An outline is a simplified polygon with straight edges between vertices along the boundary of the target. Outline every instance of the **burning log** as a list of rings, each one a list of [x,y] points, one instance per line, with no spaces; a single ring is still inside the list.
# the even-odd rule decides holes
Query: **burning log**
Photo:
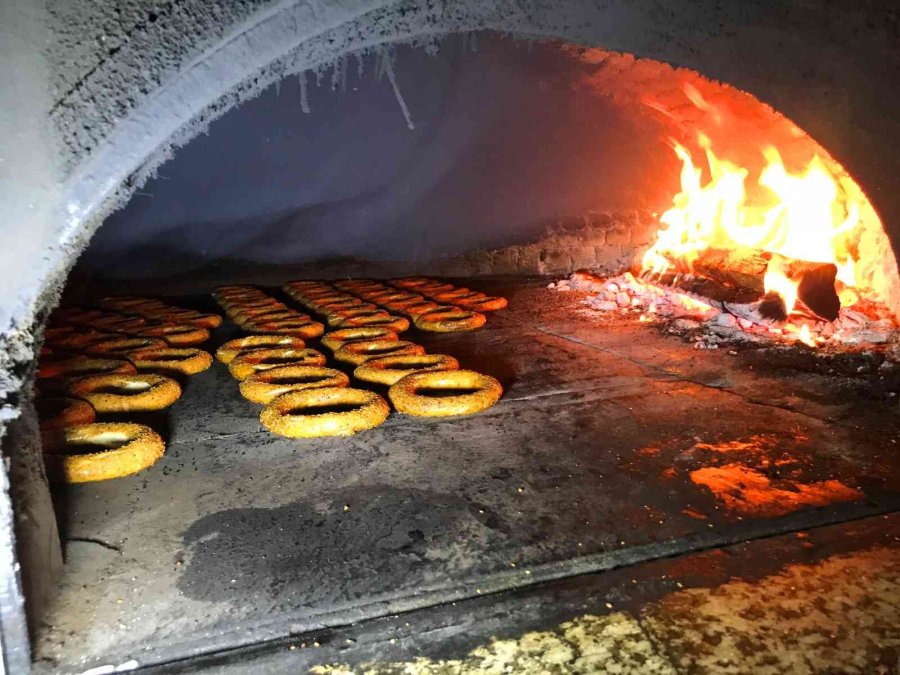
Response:
[[[767,293],[766,274],[776,268],[796,291],[796,299],[815,316],[830,321],[836,320],[840,307],[840,301],[835,288],[836,266],[830,263],[815,263],[793,259],[763,251],[745,248],[731,249],[706,249],[697,253],[697,257],[689,269],[684,261],[671,260],[673,267],[680,272],[708,279],[744,295],[751,294],[763,299],[762,313],[770,318],[784,320],[794,303],[789,299],[790,308],[785,305],[784,293]]]
[[[765,292],[764,279],[771,255],[764,252],[747,249],[707,249],[700,252],[699,256],[693,265],[693,273],[731,287],[755,292],[761,295]]]

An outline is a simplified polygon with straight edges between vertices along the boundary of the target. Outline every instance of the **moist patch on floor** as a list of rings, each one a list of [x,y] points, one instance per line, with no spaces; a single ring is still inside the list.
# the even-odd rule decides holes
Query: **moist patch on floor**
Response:
[[[67,546],[67,564],[59,595],[34,645],[40,667],[65,671],[135,660],[144,665],[463,599],[647,560],[896,509],[900,501],[897,403],[874,398],[847,398],[845,378],[752,367],[742,355],[702,352],[646,326],[598,321],[579,313],[578,299],[526,283],[471,283],[473,287],[508,296],[510,308],[491,316],[485,329],[471,333],[434,336],[411,331],[408,338],[501,380],[507,392],[498,406],[468,418],[422,420],[394,414],[382,427],[345,439],[291,440],[269,435],[258,422],[259,407],[240,397],[236,382],[221,363],[190,380],[162,428],[170,444],[165,457],[151,469],[126,479],[73,486],[57,495]],[[237,334],[233,325],[217,329],[212,347]]]

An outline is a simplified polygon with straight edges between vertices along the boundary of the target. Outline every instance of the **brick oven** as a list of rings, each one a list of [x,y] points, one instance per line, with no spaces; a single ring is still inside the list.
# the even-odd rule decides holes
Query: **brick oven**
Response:
[[[4,672],[360,671],[591,672],[614,666],[632,672],[789,671],[799,653],[808,672],[869,672],[896,667],[898,459],[900,376],[897,161],[900,55],[897,10],[889,4],[763,0],[742,3],[516,2],[201,2],[11,0],[3,8],[3,175],[2,429],[0,611]]]

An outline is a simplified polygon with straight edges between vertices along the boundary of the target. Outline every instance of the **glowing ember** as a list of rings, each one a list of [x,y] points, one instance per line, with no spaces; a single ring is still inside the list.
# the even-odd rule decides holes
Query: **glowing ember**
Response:
[[[818,346],[816,341],[811,332],[808,325],[803,324],[798,327],[792,324],[785,325],[785,332],[790,335],[792,335],[800,342],[810,347],[814,348]]]
[[[561,291],[577,290],[589,294],[582,301],[591,311],[623,313],[630,312],[640,323],[663,323],[678,332],[696,329],[700,332],[693,337],[695,349],[716,349],[721,338],[728,336],[741,341],[757,342],[770,339],[790,343],[800,343],[816,348],[826,345],[866,346],[888,345],[895,334],[895,324],[890,319],[873,319],[862,312],[844,306],[834,322],[816,321],[795,317],[789,322],[777,324],[759,314],[758,302],[745,305],[710,300],[672,286],[638,278],[628,272],[612,278],[602,278],[587,272],[576,272],[568,279],[549,285]],[[620,303],[615,300],[624,296],[625,301]]]
[[[864,496],[861,492],[833,479],[819,482],[805,483],[785,479],[774,483],[762,473],[738,463],[732,463],[719,467],[707,467],[690,472],[691,481],[710,490],[724,505],[728,510],[747,515],[764,516],[781,516],[807,506],[819,507],[837,503],[858,500]]]

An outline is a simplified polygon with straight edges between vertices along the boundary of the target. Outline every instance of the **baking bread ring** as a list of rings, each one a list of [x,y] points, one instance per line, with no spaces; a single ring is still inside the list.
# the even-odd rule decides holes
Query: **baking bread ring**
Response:
[[[340,329],[330,332],[323,336],[321,340],[322,345],[334,352],[345,343],[372,340],[398,340],[398,334],[388,328],[377,327],[373,326],[363,326]]]
[[[138,335],[148,337],[158,337],[165,341],[168,345],[181,347],[196,346],[205,342],[209,339],[210,334],[208,329],[185,324],[163,324],[156,326],[147,326],[134,333]]]
[[[81,352],[99,340],[112,339],[117,339],[121,337],[119,334],[99,331],[87,329],[87,330],[71,327],[68,333],[56,332],[51,336],[47,336],[46,343],[57,349],[63,350]]]
[[[389,288],[369,295],[369,299],[379,305],[384,305],[396,300],[408,299],[416,295],[403,290]]]
[[[281,312],[288,312],[292,310],[282,303],[278,302],[269,303],[237,306],[228,312],[230,318],[238,323],[241,321],[256,318]]]
[[[71,427],[45,435],[44,459],[49,477],[55,482],[68,483],[78,483],[107,480],[136,473],[156,463],[165,453],[165,445],[161,437],[147,426],[129,423],[94,423]],[[96,452],[83,452],[86,445],[104,448]]]
[[[256,372],[289,365],[325,366],[327,361],[324,355],[313,349],[269,348],[271,349],[259,349],[239,354],[229,363],[229,371],[237,380],[243,380]]]
[[[118,332],[122,332],[123,328],[127,329],[136,326],[146,324],[146,319],[138,316],[128,316],[120,314],[108,314],[99,318],[91,323],[92,327],[102,329],[106,329]]]
[[[78,377],[99,374],[133,374],[137,372],[133,364],[125,360],[106,358],[96,358],[84,356],[76,356],[61,360],[43,361],[39,363],[37,375],[38,379],[61,377]]]
[[[401,292],[400,290],[392,287],[381,284],[373,284],[352,289],[352,292],[357,295],[364,297],[369,298],[385,293],[396,292]]]
[[[251,285],[245,284],[227,284],[218,286],[213,290],[213,294],[227,294],[232,293],[255,292],[259,292],[257,288]]]
[[[261,291],[254,288],[245,288],[243,289],[236,289],[229,291],[224,291],[220,293],[213,292],[213,297],[219,301],[226,301],[245,300],[250,301],[270,297]]]
[[[367,326],[373,326],[387,328],[397,333],[403,332],[409,329],[410,323],[408,319],[387,314],[382,315],[358,316],[345,319],[336,325],[339,328],[343,328]]]
[[[349,292],[353,292],[369,290],[386,287],[383,283],[370,279],[348,279],[334,282],[333,285],[338,288]]]
[[[150,349],[142,349],[130,352],[126,356],[139,370],[158,371],[163,371],[167,373],[178,373],[188,375],[196,374],[209,368],[212,363],[212,356],[205,351],[194,348],[154,348]]]
[[[241,309],[259,309],[277,307],[284,307],[283,303],[267,296],[256,296],[252,296],[233,298],[223,298],[217,301],[224,308],[226,312],[232,313]]]
[[[347,436],[382,424],[390,413],[390,407],[381,396],[366,390],[341,387],[328,387],[302,390],[288,393],[275,399],[261,411],[260,420],[265,427],[276,434],[293,438],[309,438],[327,436]],[[336,407],[350,409],[329,410]]]
[[[437,301],[447,303],[453,303],[457,298],[469,296],[473,293],[469,288],[459,287],[448,290],[430,293],[430,296]]]
[[[322,306],[331,302],[350,299],[355,297],[343,292],[332,288],[327,290],[319,291],[308,294],[304,294],[300,296],[305,304],[313,308]]]
[[[321,303],[316,305],[315,310],[321,313],[326,314],[333,313],[342,310],[346,310],[362,306],[366,303],[362,299],[352,296],[348,296],[341,299],[336,299]]]
[[[321,336],[324,332],[324,326],[321,322],[312,321],[305,317],[300,319],[289,319],[259,324],[255,328],[256,332],[272,334],[280,334],[309,339],[315,338]]]
[[[441,301],[449,305],[454,305],[462,308],[466,302],[473,302],[477,300],[487,298],[485,294],[478,291],[474,291],[467,289],[460,289],[466,292],[460,293],[456,293],[449,295],[446,293],[439,294]],[[435,297],[437,301],[439,298]]]
[[[284,287],[285,292],[296,301],[303,302],[323,295],[339,293],[338,291],[330,286],[316,286],[318,287],[300,288]]]
[[[283,305],[280,301],[270,296],[260,293],[255,293],[251,294],[244,294],[239,296],[225,297],[221,298],[218,302],[228,305],[234,309],[238,309],[242,307],[248,307],[272,305]]]
[[[322,387],[347,387],[350,383],[349,377],[342,371],[330,368],[318,366],[288,365],[273,368],[253,373],[240,383],[240,393],[251,402],[267,404],[277,397],[289,392]]]
[[[424,355],[400,356],[390,356],[371,359],[356,368],[353,374],[355,378],[363,381],[391,386],[407,375],[416,372],[424,372],[454,370],[460,369],[458,361],[452,356],[440,354],[422,354]]]
[[[416,300],[414,301],[409,301],[398,304],[391,303],[384,306],[385,308],[394,315],[404,315],[408,318],[412,318],[415,314],[410,312],[408,308],[413,308],[413,312],[417,311],[420,313],[436,308],[436,303],[430,303],[430,306],[426,308],[420,308],[420,306],[425,300]]]
[[[181,396],[181,387],[175,379],[147,373],[134,375],[102,375],[80,378],[69,384],[67,391],[70,395],[87,400],[96,411],[102,413],[141,412],[161,410],[173,404]]]
[[[112,356],[119,355],[124,355],[132,351],[140,349],[160,348],[164,348],[169,346],[165,340],[159,338],[134,336],[136,337],[127,337],[120,336],[112,338],[108,338],[96,341],[85,349],[85,353],[102,357],[108,355]]]
[[[218,314],[208,313],[199,313],[194,317],[185,322],[200,327],[211,329],[217,328],[222,325],[223,320],[222,316]]]
[[[503,391],[501,384],[495,378],[470,370],[451,370],[445,371],[414,373],[401,379],[389,389],[388,396],[397,411],[416,416],[448,416],[472,414],[482,411],[492,406],[501,398]],[[455,390],[461,392],[454,395]],[[442,395],[435,395],[438,391]]]
[[[156,313],[143,314],[147,316],[169,323],[188,324],[198,327],[211,329],[219,327],[222,322],[222,317],[216,314],[207,314],[195,312],[192,310],[183,310],[175,308],[169,310]]]
[[[100,304],[104,307],[119,309],[127,309],[127,308],[144,306],[150,303],[156,303],[159,302],[151,299],[134,296],[110,296],[102,299]]]
[[[401,311],[410,305],[414,305],[426,301],[425,297],[418,294],[408,293],[403,292],[403,293],[388,300],[380,301],[378,303],[391,311]]]
[[[62,397],[58,398],[46,398],[36,400],[35,404],[39,420],[39,426],[42,431],[58,430],[67,427],[93,423],[96,416],[94,408],[86,401],[74,398]]]
[[[293,296],[309,303],[314,303],[324,298],[347,295],[339,290],[330,286],[328,287],[324,287],[300,291],[295,291]]]
[[[289,309],[275,310],[261,313],[260,315],[253,317],[242,316],[234,318],[235,322],[240,326],[246,330],[255,330],[258,326],[285,321],[296,321],[307,322],[310,320],[308,316]]]
[[[334,353],[334,358],[339,361],[349,363],[358,366],[371,359],[385,356],[404,355],[420,355],[426,353],[423,347],[408,341],[387,339],[389,340],[372,340],[352,342],[348,342],[339,347]]]
[[[407,304],[400,312],[414,318],[419,315],[441,308],[442,306],[432,301],[424,299],[416,303]]]
[[[433,297],[434,294],[453,290],[457,287],[451,284],[434,281],[434,282],[417,287],[415,290],[420,293],[427,296]]]
[[[147,327],[153,325],[145,318],[137,316],[129,316],[127,321],[124,321],[116,325],[111,329],[118,333],[122,333],[132,335],[141,335],[141,331]]]
[[[459,298],[455,301],[457,305],[469,310],[478,312],[495,311],[507,307],[508,303],[507,299],[499,296],[489,296],[483,295],[483,296],[471,299]]]
[[[482,327],[486,322],[486,318],[483,314],[455,307],[442,307],[422,314],[416,315],[414,319],[415,326],[421,330],[431,332],[454,332],[475,330]]]
[[[401,288],[415,289],[416,291],[420,287],[435,283],[435,281],[426,277],[407,277],[405,278],[399,278],[390,280],[391,285]]]
[[[326,322],[331,326],[337,326],[343,321],[354,318],[361,317],[377,316],[384,317],[389,316],[387,312],[369,303],[355,307],[329,312],[326,316]]]
[[[227,365],[240,353],[269,348],[284,348],[298,350],[305,348],[305,342],[300,338],[285,335],[271,334],[264,335],[252,335],[247,337],[234,339],[227,342],[220,346],[216,353],[217,359]]]
[[[280,311],[289,310],[288,306],[281,302],[273,299],[267,299],[267,300],[249,303],[244,302],[236,304],[229,309],[229,316],[234,317],[250,317],[274,311]]]

